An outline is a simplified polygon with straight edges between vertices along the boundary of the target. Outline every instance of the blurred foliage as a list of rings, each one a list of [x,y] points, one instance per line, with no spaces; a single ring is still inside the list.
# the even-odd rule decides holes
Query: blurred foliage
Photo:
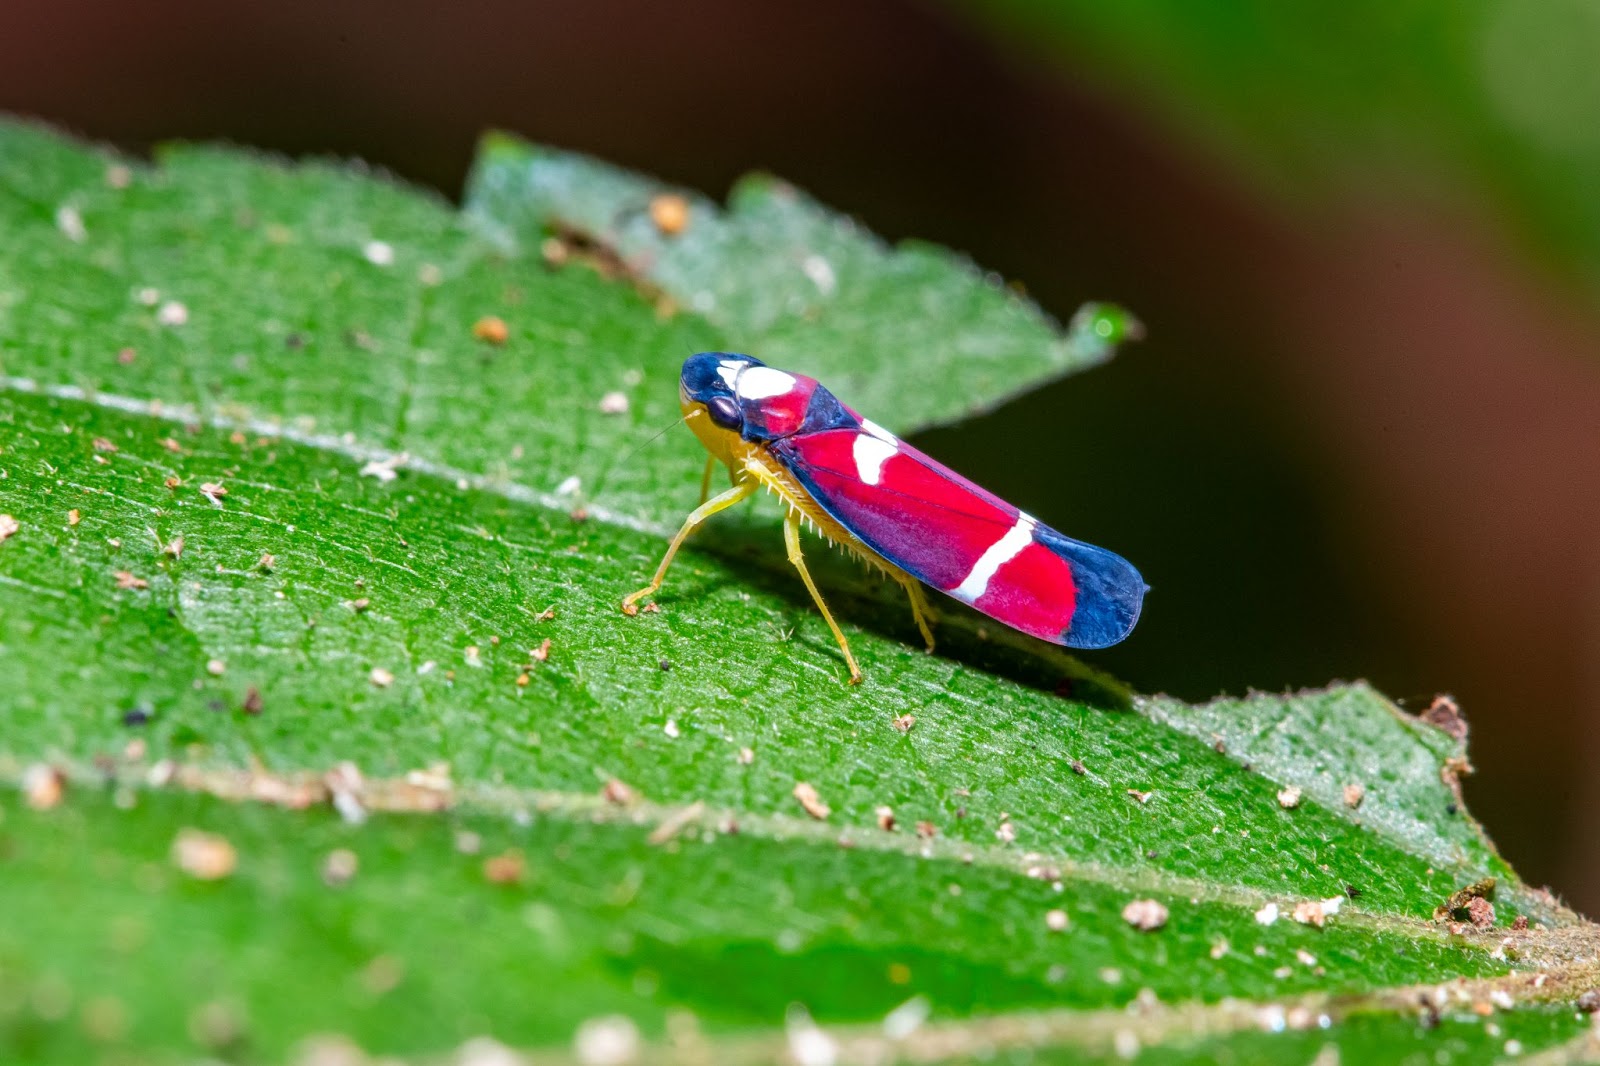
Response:
[[[1285,195],[1300,198],[1355,188],[1400,187],[1445,206],[1485,210],[1575,276],[1593,294],[1600,269],[1600,133],[1600,7],[1582,0],[1463,0],[1451,3],[1365,1],[1334,5],[1282,4],[1270,0],[1100,3],[1071,0],[1003,0],[998,4],[965,4],[971,14],[1036,49],[1041,47],[1141,96],[1154,110],[1233,159],[1253,167]]]

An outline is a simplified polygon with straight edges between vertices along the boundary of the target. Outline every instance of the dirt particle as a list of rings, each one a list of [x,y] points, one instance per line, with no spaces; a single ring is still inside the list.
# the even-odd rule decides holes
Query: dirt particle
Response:
[[[687,228],[691,217],[690,203],[681,194],[665,193],[653,197],[649,205],[649,217],[662,234],[670,237],[679,235]]]
[[[645,614],[655,614],[660,612],[660,606],[655,602],[650,602],[641,609]],[[572,517],[577,521],[582,521],[586,519],[587,513],[581,508],[573,512]]]
[[[530,650],[530,655],[533,660],[537,662],[544,662],[548,660],[552,643],[550,638],[545,638],[537,648]]]
[[[1529,927],[1529,922],[1526,915],[1517,915],[1510,926],[1513,931],[1526,931]]]
[[[136,349],[129,347],[124,347],[118,351],[116,358],[119,365],[126,366],[130,365],[136,361],[137,355]]]
[[[463,649],[464,660],[469,667],[480,668],[483,666],[481,659],[480,649],[476,646],[468,646]]]
[[[531,677],[528,673],[524,672],[517,675],[514,683],[519,687],[527,687],[531,682]]]
[[[1469,732],[1469,726],[1458,705],[1451,696],[1442,694],[1435,697],[1430,705],[1420,716],[1421,720],[1443,731],[1457,741],[1465,742]]]
[[[880,829],[887,832],[893,832],[896,828],[896,820],[892,807],[884,804],[875,808],[875,815],[877,823]]]
[[[371,240],[363,248],[363,256],[370,263],[376,266],[387,267],[393,265],[395,258],[393,246],[383,240]]]
[[[1343,789],[1343,799],[1346,806],[1352,809],[1359,808],[1364,799],[1366,788],[1356,781],[1345,785]]]
[[[10,514],[0,514],[0,543],[4,542],[17,533],[21,527],[19,522]]]
[[[748,765],[752,764],[755,756],[752,748],[748,747],[741,747],[736,756],[736,762],[740,765]]]
[[[1127,794],[1141,804],[1146,804],[1153,795],[1153,791],[1143,791],[1131,788],[1126,790]]]
[[[496,884],[512,884],[520,882],[524,877],[526,869],[526,862],[521,852],[515,849],[511,849],[485,860],[483,867],[484,876],[490,882]]]
[[[360,597],[347,602],[349,607],[354,613],[361,613],[366,611],[370,606],[370,599],[367,597]]]
[[[933,839],[937,834],[937,827],[930,821],[917,821],[915,829],[918,836],[924,839]]]
[[[161,551],[165,556],[175,559],[179,558],[184,550],[185,542],[183,535],[180,534],[175,536],[164,544],[160,545]]]
[[[1016,838],[1016,831],[1013,824],[1008,820],[1002,822],[996,830],[995,835],[1002,843],[1013,843]]]
[[[183,872],[199,880],[218,880],[230,876],[235,870],[237,863],[237,851],[225,837],[193,828],[186,828],[179,831],[172,846],[172,860]]]
[[[1453,892],[1440,906],[1436,907],[1432,917],[1436,921],[1445,921],[1453,918],[1459,920],[1472,920],[1471,904],[1474,899],[1486,899],[1494,894],[1497,886],[1497,879],[1489,877],[1462,887]]]
[[[264,572],[269,572],[274,568],[276,561],[275,556],[269,553],[263,553],[256,564],[256,568]]]
[[[913,726],[916,720],[914,715],[908,713],[897,716],[893,719],[891,723],[895,729],[904,734],[909,732]]]
[[[793,795],[807,813],[815,819],[820,820],[826,819],[831,813],[831,808],[822,801],[814,786],[806,782],[799,782],[794,786]]]
[[[1080,776],[1088,774],[1085,766],[1080,760],[1075,759],[1070,763],[1070,768],[1073,773]]]
[[[1327,918],[1337,913],[1344,901],[1343,895],[1326,899],[1303,901],[1296,903],[1291,913],[1291,918],[1296,922],[1321,928],[1325,926]]]
[[[121,721],[125,727],[134,728],[141,727],[149,723],[153,716],[150,709],[143,707],[135,707],[124,712]]]
[[[1165,925],[1169,916],[1168,908],[1156,900],[1148,899],[1131,900],[1122,911],[1122,918],[1133,927],[1142,931],[1154,931]]]
[[[182,485],[181,479],[175,476],[169,476],[164,479],[163,486],[169,490],[174,490]]]
[[[325,884],[334,888],[342,887],[350,882],[358,872],[359,860],[355,852],[341,848],[330,852],[325,858],[321,868],[321,877]]]
[[[160,324],[166,326],[181,326],[187,324],[189,320],[189,310],[181,301],[169,300],[161,305],[156,314],[156,321]]]
[[[509,327],[504,320],[496,316],[485,316],[476,321],[472,328],[472,334],[474,338],[482,342],[498,346],[505,344],[509,338]]]
[[[609,803],[620,806],[625,806],[634,803],[636,799],[636,791],[618,779],[612,778],[606,782],[602,789],[602,797]]]
[[[81,512],[75,508],[69,510],[67,518],[69,527],[76,527],[81,521]],[[6,521],[11,516],[0,516],[0,541],[2,541],[11,534],[4,532]]]
[[[1063,932],[1068,928],[1069,918],[1065,910],[1057,908],[1047,911],[1045,918],[1047,928],[1053,932]]]
[[[134,180],[134,174],[131,168],[124,164],[111,164],[104,173],[104,180],[107,187],[117,190],[122,190],[128,188]]]
[[[1299,806],[1302,796],[1302,790],[1297,786],[1290,785],[1277,792],[1277,802],[1282,809],[1293,809]]]
[[[1275,902],[1269,902],[1254,912],[1254,918],[1257,923],[1264,926],[1270,926],[1276,923],[1280,914],[1279,905]]]
[[[1576,1004],[1578,1010],[1584,1013],[1591,1014],[1600,1013],[1600,990],[1592,989],[1581,994],[1577,997]]]
[[[96,452],[109,453],[115,453],[119,451],[118,447],[111,441],[104,437],[95,437],[92,441],[92,447]]]
[[[1486,899],[1480,896],[1475,896],[1467,902],[1467,913],[1468,919],[1475,927],[1480,929],[1490,927],[1495,923],[1495,911],[1493,905]]]
[[[21,788],[28,806],[36,810],[49,810],[58,805],[64,793],[65,785],[64,775],[54,767],[44,764],[34,764],[25,770],[21,779]]]
[[[123,590],[143,590],[148,588],[148,582],[144,579],[138,577],[127,571],[115,571],[114,576],[117,588]]]
[[[222,483],[206,482],[199,485],[199,492],[204,496],[215,506],[221,506],[220,500],[229,494],[227,489]]]
[[[392,672],[382,667],[373,667],[369,674],[369,680],[372,685],[379,688],[387,688],[392,684],[395,678]]]
[[[262,696],[257,686],[249,686],[241,708],[247,715],[256,716],[261,714],[264,704]]]
[[[177,454],[181,452],[181,444],[175,439],[170,436],[162,439],[159,443],[163,448],[172,453]]]
[[[618,415],[626,413],[629,409],[630,403],[626,394],[620,391],[610,391],[603,395],[598,404],[599,412],[606,415]]]

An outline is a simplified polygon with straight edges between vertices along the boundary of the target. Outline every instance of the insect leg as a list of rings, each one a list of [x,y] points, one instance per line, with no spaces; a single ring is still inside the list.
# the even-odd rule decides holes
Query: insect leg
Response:
[[[706,465],[704,469],[701,486],[700,504],[704,505],[708,500],[711,480],[717,460],[714,456],[708,455]]]
[[[786,514],[784,526],[785,541],[789,560],[796,568],[824,618],[839,643],[850,670],[850,684],[861,681],[862,675],[850,650],[846,638],[833,618],[805,565],[799,539],[799,520],[795,512],[791,510]]]
[[[909,598],[914,619],[926,643],[926,651],[931,654],[934,650],[935,642],[930,626],[930,619],[933,613],[919,582],[909,576],[903,577],[895,577],[905,588]]]
[[[677,551],[690,534],[710,516],[737,503],[757,490],[759,483],[751,479],[738,485],[704,503],[691,513],[672,541],[650,584],[625,598],[622,607],[624,613],[630,615],[637,614],[637,601],[656,592],[662,585],[665,575]]]

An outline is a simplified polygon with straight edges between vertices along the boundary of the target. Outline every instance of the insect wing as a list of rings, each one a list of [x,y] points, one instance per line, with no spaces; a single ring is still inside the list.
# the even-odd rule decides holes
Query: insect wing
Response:
[[[843,427],[799,434],[771,443],[770,450],[826,512],[873,551],[901,569],[1011,627],[1051,642],[1077,648],[1103,648],[1124,639],[1136,623],[1146,586],[1135,568],[1116,554],[1066,537],[865,420],[858,429]]]

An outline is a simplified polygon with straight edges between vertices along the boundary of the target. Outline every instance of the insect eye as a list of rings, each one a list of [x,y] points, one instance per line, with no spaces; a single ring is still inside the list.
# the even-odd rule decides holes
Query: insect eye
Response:
[[[740,427],[742,423],[742,418],[738,404],[729,396],[716,396],[707,401],[707,408],[713,422],[719,426],[728,429],[735,429]]]

